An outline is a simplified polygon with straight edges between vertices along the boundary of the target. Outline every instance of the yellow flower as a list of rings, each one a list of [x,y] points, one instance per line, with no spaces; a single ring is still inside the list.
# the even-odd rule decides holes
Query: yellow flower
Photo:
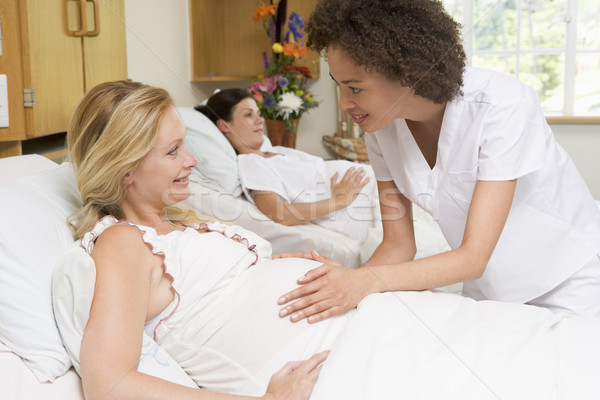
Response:
[[[272,45],[272,49],[275,54],[279,54],[283,52],[284,51],[284,47],[281,44],[276,42]]]

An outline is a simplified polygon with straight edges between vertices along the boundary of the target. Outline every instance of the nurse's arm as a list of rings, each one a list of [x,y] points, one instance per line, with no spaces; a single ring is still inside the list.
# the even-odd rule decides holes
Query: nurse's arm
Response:
[[[481,277],[494,250],[506,223],[513,200],[516,187],[516,179],[508,181],[477,181],[471,204],[469,208],[465,230],[461,244],[457,250],[463,253],[471,261],[466,263],[470,273],[476,278]]]
[[[370,270],[371,277],[364,271],[363,282],[369,286],[368,292],[381,292],[393,290],[422,290],[440,287],[455,283],[479,278],[483,273],[492,254],[506,222],[511,207],[516,185],[516,180],[509,181],[477,181],[467,218],[465,230],[461,245],[456,249],[417,260],[409,261],[391,265],[378,265],[369,263],[366,269]]]
[[[393,181],[378,181],[377,184],[382,219],[383,233],[383,240],[365,265],[380,265],[393,264],[402,262],[412,260],[416,254],[416,249],[412,211],[412,204],[397,188]]]
[[[423,290],[446,286],[450,284],[479,278],[483,274],[506,222],[516,187],[516,180],[495,182],[489,181],[477,181],[467,219],[462,244],[456,249],[421,259],[388,264],[388,252],[393,252],[394,243],[389,236],[385,245],[378,248],[376,253],[366,264],[355,270],[327,264],[310,271],[297,281],[301,286],[281,297],[279,301],[282,305],[291,302],[281,310],[280,317],[289,315],[293,322],[308,318],[308,322],[316,322],[344,312],[355,306],[368,294],[379,292],[410,290]],[[402,225],[388,224],[388,232],[397,238],[407,237],[406,232],[402,233]],[[393,195],[396,200],[382,207],[382,214],[395,208],[397,217],[399,209],[394,207],[404,203],[398,195]],[[379,187],[390,188],[387,184]]]

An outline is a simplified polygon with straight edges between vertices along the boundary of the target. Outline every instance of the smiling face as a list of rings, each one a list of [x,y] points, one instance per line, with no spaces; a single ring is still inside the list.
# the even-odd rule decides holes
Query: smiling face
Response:
[[[262,145],[264,140],[263,131],[264,118],[262,118],[255,100],[251,98],[245,98],[238,103],[233,109],[231,114],[232,118],[230,122],[219,120],[217,125],[226,136],[238,153],[243,154],[258,151]]]
[[[329,47],[327,55],[331,78],[336,81],[340,88],[340,98],[339,107],[349,113],[353,120],[366,132],[371,132],[381,129],[396,119],[400,118],[415,121],[424,121],[431,117],[434,112],[439,109],[439,105],[435,105],[430,101],[414,94],[413,90],[403,86],[398,82],[388,80],[382,75],[373,71],[367,71],[363,66],[359,66],[354,63],[343,49],[336,47]]]
[[[184,145],[186,129],[176,109],[171,106],[166,112],[159,124],[157,141],[149,153],[144,157],[139,165],[123,179],[126,185],[128,201],[140,208],[147,204],[158,210],[162,210],[166,205],[172,205],[184,200],[190,196],[191,192],[188,186],[192,167],[196,165],[196,160],[187,150]]]

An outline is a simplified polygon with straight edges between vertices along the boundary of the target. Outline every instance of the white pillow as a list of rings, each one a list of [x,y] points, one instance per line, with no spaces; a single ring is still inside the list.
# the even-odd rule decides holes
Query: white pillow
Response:
[[[56,168],[58,165],[53,161],[43,156],[36,154],[27,154],[29,155],[15,156],[0,159],[1,168],[0,169],[0,182],[3,181],[11,180],[31,174],[40,172]]]
[[[197,160],[197,165],[195,169],[202,175],[220,186],[224,190],[237,196],[241,195],[242,191],[238,174],[237,157],[236,153],[234,149],[214,123],[202,113],[197,111],[193,108],[186,108],[180,107],[178,110],[187,129],[185,144],[188,150]]]
[[[178,110],[187,129],[185,144],[188,150],[199,161],[193,173],[193,179],[214,189],[218,188],[237,197],[243,194],[238,173],[237,155],[233,147],[218,128],[207,116],[191,107],[178,107]],[[266,137],[261,147],[263,151],[272,148],[270,140]]]
[[[40,156],[20,156],[0,159],[0,171],[4,172],[4,181],[0,182],[0,286],[0,342],[21,358],[40,382],[52,382],[67,371],[72,365],[57,327],[52,307],[52,279],[54,267],[74,243],[66,218],[81,206],[80,196],[75,183],[74,173],[68,163],[50,165],[48,160]],[[179,366],[149,337],[144,337],[142,353],[138,370],[144,373],[189,386],[197,387]],[[32,173],[34,167],[43,172]],[[22,177],[24,170],[32,174]]]
[[[67,217],[81,205],[71,168],[67,163],[39,173],[0,183],[0,259],[0,340],[15,353],[19,355],[33,372],[39,381],[52,381],[70,368],[71,363],[65,351],[54,320],[51,298],[51,278],[54,264],[73,242],[72,234],[66,222]],[[0,169],[6,168],[6,164],[0,160]]]

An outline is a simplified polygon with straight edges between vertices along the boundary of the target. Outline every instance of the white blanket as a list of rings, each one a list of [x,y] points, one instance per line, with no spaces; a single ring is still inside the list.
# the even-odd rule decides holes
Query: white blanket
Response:
[[[425,292],[397,292],[369,296],[362,301],[356,313],[334,346],[313,392],[312,400],[417,399],[503,399],[545,400],[556,399],[600,399],[600,320],[553,314],[538,307],[487,301],[479,302],[452,294]]]

